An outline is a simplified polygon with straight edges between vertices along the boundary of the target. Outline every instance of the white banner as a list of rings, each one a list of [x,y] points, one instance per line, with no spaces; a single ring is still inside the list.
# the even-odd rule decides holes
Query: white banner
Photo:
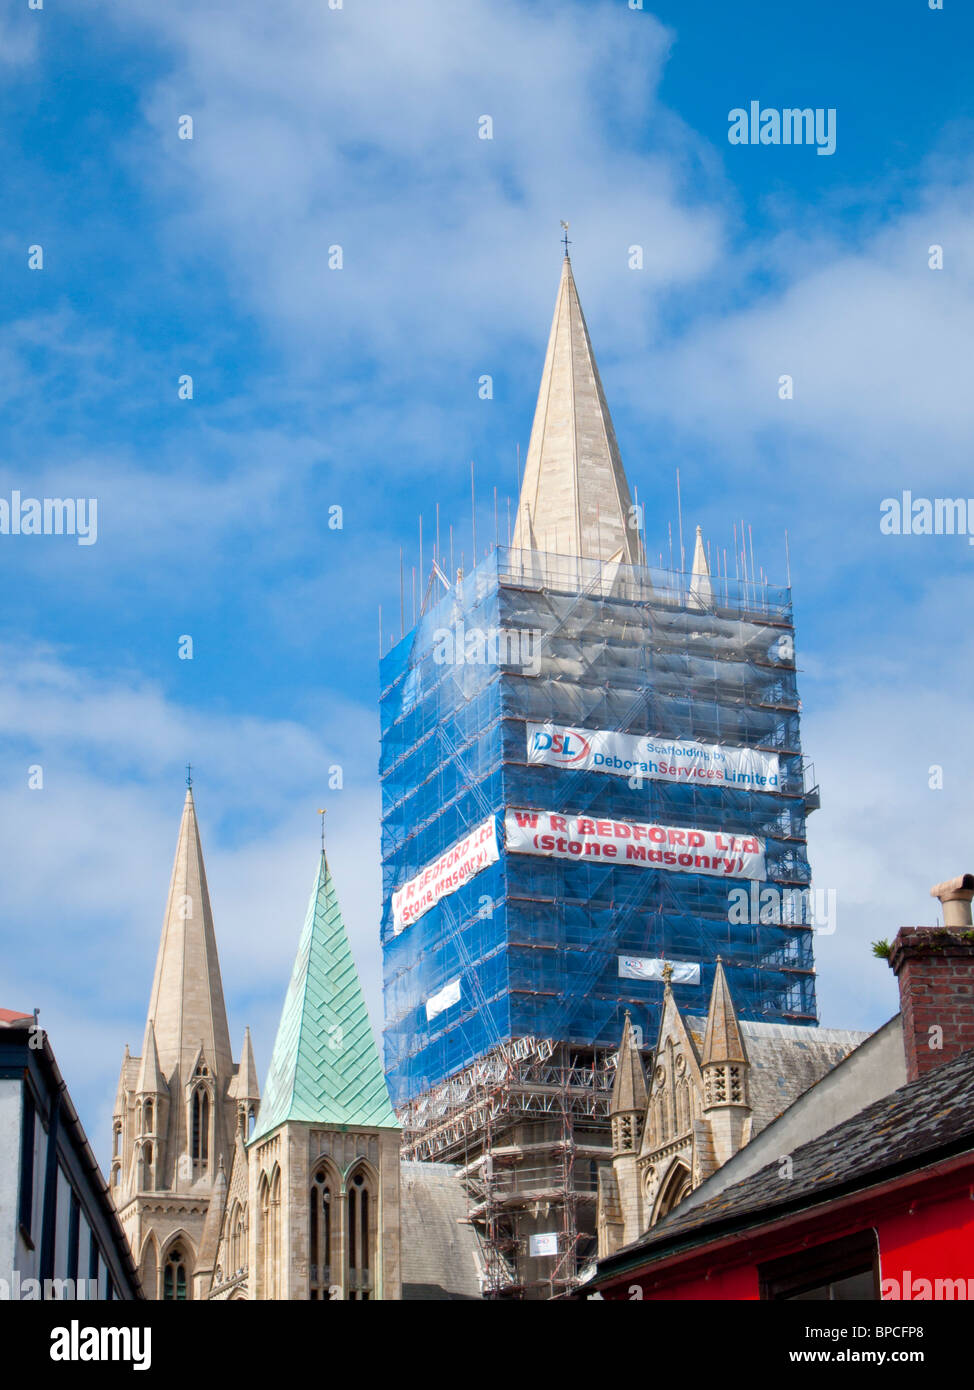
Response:
[[[598,730],[586,730],[552,724],[527,723],[527,762],[573,769],[593,770],[628,777],[641,776],[649,779],[777,792],[780,788],[780,763],[777,755],[753,749]]]
[[[427,1021],[431,1020],[446,1009],[459,1002],[461,996],[460,977],[449,983],[427,1000],[426,1005]]]
[[[666,961],[659,958],[649,958],[634,956],[618,956],[618,975],[622,978],[638,980],[664,980],[663,970],[667,964],[672,967],[670,979],[672,984],[700,984],[700,967],[699,963]]]
[[[529,1256],[534,1257],[554,1256],[558,1254],[558,1232],[534,1233],[529,1236]]]
[[[493,816],[476,828],[393,894],[393,932],[397,935],[432,908],[441,898],[454,892],[468,879],[496,861],[499,856],[495,820]]]
[[[689,873],[762,880],[766,877],[764,840],[754,837],[742,837],[727,833],[641,823],[564,815],[548,812],[508,809],[505,818],[506,850],[558,858],[602,860]]]

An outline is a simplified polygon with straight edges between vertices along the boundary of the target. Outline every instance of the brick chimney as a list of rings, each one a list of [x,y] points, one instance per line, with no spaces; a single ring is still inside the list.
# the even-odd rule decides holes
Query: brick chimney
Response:
[[[974,875],[968,873],[935,886],[930,893],[943,904],[943,927],[901,927],[890,949],[889,964],[896,975],[899,987],[908,1080],[915,1080],[940,1064],[974,1048],[974,929],[971,906],[974,895]]]

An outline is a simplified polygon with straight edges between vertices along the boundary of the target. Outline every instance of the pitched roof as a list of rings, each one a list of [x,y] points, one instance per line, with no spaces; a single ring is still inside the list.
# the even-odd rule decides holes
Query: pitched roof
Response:
[[[649,1259],[701,1244],[726,1232],[796,1209],[800,1209],[914,1170],[949,1148],[961,1154],[974,1147],[974,1051],[969,1051],[896,1090],[791,1153],[791,1175],[784,1177],[778,1160],[687,1211],[679,1207],[607,1263],[643,1252]]]
[[[643,1067],[632,1029],[630,1016],[627,1009],[619,1052],[609,1111],[610,1115],[636,1111],[641,1113],[647,1105],[647,1092]]]
[[[33,1013],[24,1014],[18,1011],[0,1008],[0,1026],[23,1026],[34,1021],[34,1017]]]
[[[636,564],[643,563],[637,531],[630,525],[631,498],[612,423],[568,257],[565,257],[526,461],[513,540],[513,547]]]
[[[147,1017],[152,1020],[162,1073],[171,1077],[178,1063],[187,1077],[201,1048],[210,1066],[224,1079],[234,1075],[226,1011],[209,896],[192,791],[187,788]]]
[[[369,1016],[327,862],[322,853],[299,943],[251,1145],[287,1120],[387,1128],[399,1128],[393,1112]]]
[[[404,1301],[444,1301],[473,1300],[483,1298],[484,1259],[477,1230],[467,1218],[468,1202],[458,1167],[444,1163],[404,1161],[400,1164],[401,1186],[400,1208],[401,1226],[402,1296]]]
[[[748,1096],[751,1109],[751,1135],[752,1139],[870,1036],[867,1032],[820,1028],[808,1026],[740,1021],[739,1026],[748,1056]],[[706,1019],[699,1016],[687,1016],[683,1020],[699,1054],[703,1050]]]

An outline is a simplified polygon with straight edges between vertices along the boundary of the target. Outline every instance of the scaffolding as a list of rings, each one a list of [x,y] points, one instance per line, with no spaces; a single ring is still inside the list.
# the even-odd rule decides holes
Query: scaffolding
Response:
[[[627,1009],[649,1045],[655,1038],[663,990],[658,980],[623,975],[622,958],[660,958],[699,965],[699,982],[675,985],[676,1002],[686,1013],[705,1013],[717,955],[721,956],[739,1015],[746,1020],[816,1023],[811,927],[803,921],[735,921],[728,909],[729,878],[600,860],[572,860],[506,850],[503,815],[510,807],[757,837],[763,844],[766,883],[799,890],[810,883],[804,821],[819,799],[801,747],[790,590],[714,576],[702,591],[686,574],[499,547],[443,597],[381,662],[384,1047],[389,1089],[404,1121],[408,1154],[463,1163],[474,1218],[486,1233],[495,1296],[569,1286],[594,1228],[595,1167],[608,1153],[607,1090],[578,1080],[589,1072],[605,1081]],[[620,776],[587,767],[571,770],[528,760],[527,726],[542,723],[717,745],[775,755],[781,776],[775,790]],[[494,825],[500,852],[406,927],[395,919],[392,896],[480,825]],[[530,1236],[554,1234],[557,1222],[558,1255],[530,1256]],[[533,1122],[547,1126],[533,1141],[523,1131]]]
[[[405,1158],[457,1163],[468,1194],[468,1219],[482,1230],[486,1269],[485,1296],[497,1299],[552,1295],[576,1286],[581,1268],[594,1251],[599,1166],[610,1158],[608,1112],[617,1054],[568,1048],[552,1039],[521,1038],[490,1053],[474,1065],[400,1109]],[[532,1253],[532,1237],[558,1238],[547,1253]]]

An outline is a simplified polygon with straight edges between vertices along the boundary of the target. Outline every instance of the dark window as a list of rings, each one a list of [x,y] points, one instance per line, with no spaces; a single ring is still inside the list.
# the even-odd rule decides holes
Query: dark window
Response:
[[[35,1109],[33,1099],[25,1086],[23,1092],[20,1187],[19,1200],[19,1222],[28,1239],[32,1238],[35,1133]]]
[[[185,1301],[187,1296],[186,1271],[181,1250],[178,1246],[172,1249],[167,1258],[164,1271],[163,1292],[163,1298],[167,1301]]]
[[[99,1269],[99,1250],[93,1230],[90,1235],[88,1269],[88,1279],[97,1281]]]
[[[878,1250],[875,1232],[871,1229],[845,1238],[810,1247],[759,1267],[761,1298],[769,1300],[818,1301],[878,1300],[880,1296],[878,1278]]]
[[[67,1261],[67,1278],[76,1281],[78,1277],[79,1263],[80,1219],[80,1204],[76,1193],[72,1188],[70,1198]]]
[[[208,1152],[209,1105],[208,1093],[202,1089],[197,1089],[193,1094],[192,1115],[192,1156],[198,1163],[206,1165]]]

